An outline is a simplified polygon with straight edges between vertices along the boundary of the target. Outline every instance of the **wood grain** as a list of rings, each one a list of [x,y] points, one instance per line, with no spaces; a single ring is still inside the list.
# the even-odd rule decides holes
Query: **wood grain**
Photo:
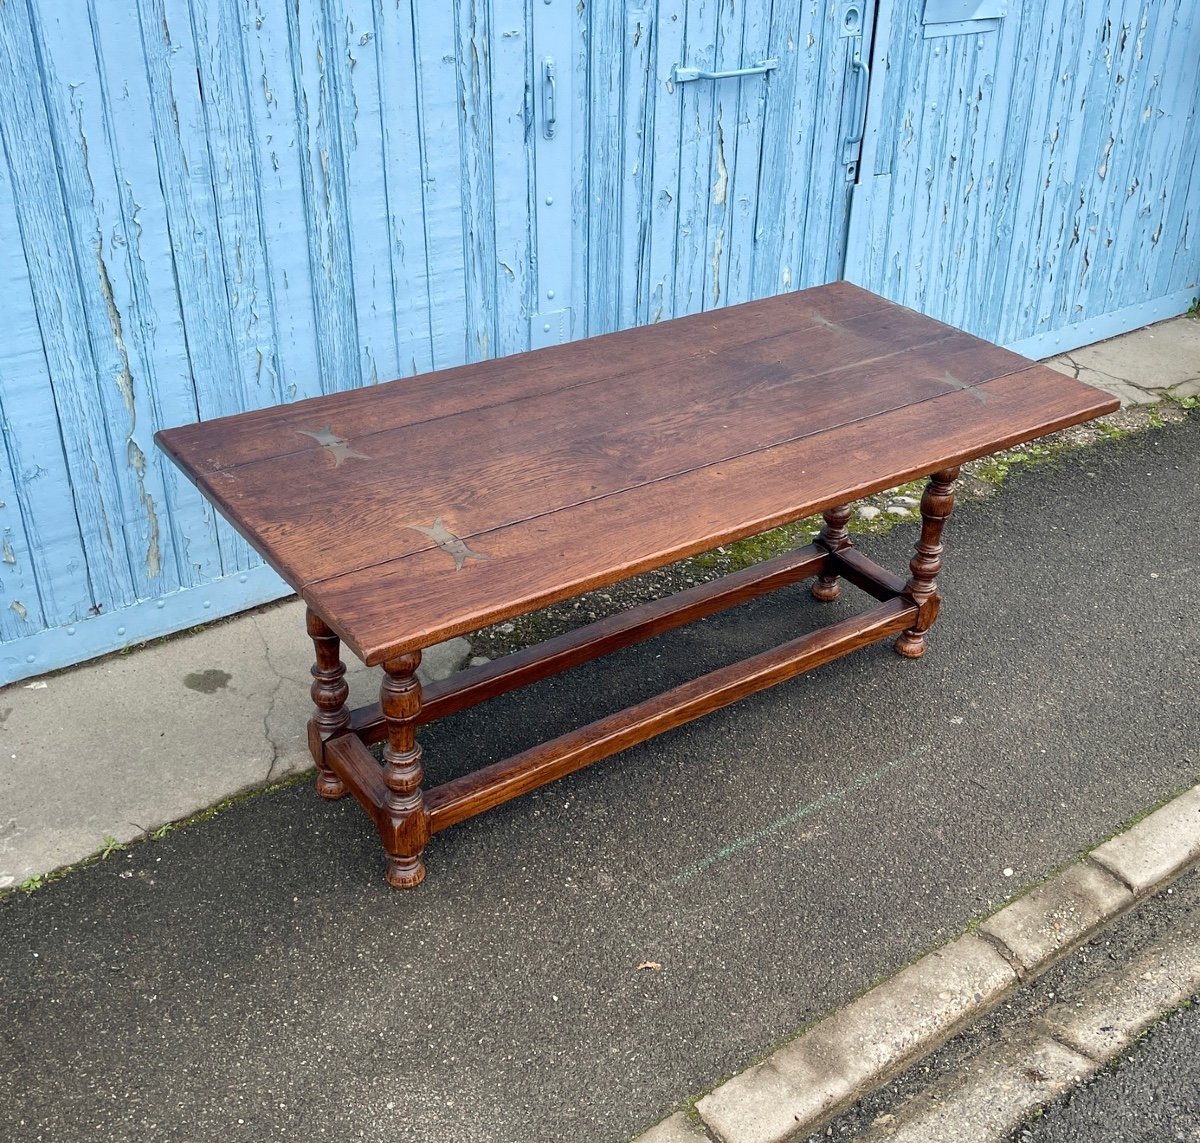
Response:
[[[902,409],[640,487],[633,493],[593,500],[471,537],[471,545],[490,557],[455,570],[446,552],[434,549],[311,585],[302,594],[369,665],[405,648],[423,646],[759,532],[1113,410],[1116,400],[1050,370],[1031,365],[1026,371],[986,383],[987,401],[961,390]]]
[[[886,636],[903,630],[918,612],[914,604],[897,599],[709,674],[620,712],[429,791],[424,799],[434,833],[590,764]]]

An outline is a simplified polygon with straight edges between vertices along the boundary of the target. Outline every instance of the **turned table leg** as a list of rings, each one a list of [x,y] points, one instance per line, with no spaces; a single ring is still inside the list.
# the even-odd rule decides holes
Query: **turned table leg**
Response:
[[[847,525],[851,514],[851,506],[844,505],[831,508],[823,512],[824,524],[816,539],[816,543],[820,544],[832,553],[851,546]],[[819,601],[828,602],[837,599],[840,593],[840,582],[837,574],[822,574],[812,585],[810,589],[812,596]]]
[[[340,659],[340,638],[309,608],[306,619],[307,631],[314,644],[316,660],[310,672],[314,679],[310,692],[317,709],[308,725],[309,748],[318,767],[317,792],[326,800],[335,800],[345,796],[348,791],[343,783],[329,767],[324,754],[324,742],[350,725],[350,713],[345,704],[350,690],[344,679],[346,668]]]
[[[421,748],[414,737],[422,703],[421,685],[414,675],[422,658],[418,650],[384,662],[384,678],[381,688],[381,706],[387,727],[387,741],[383,751],[383,778],[387,788],[386,819],[380,826],[388,857],[387,880],[394,888],[410,888],[420,884],[426,874],[422,854],[430,835],[429,818],[423,804]]]
[[[940,541],[943,528],[954,507],[953,485],[960,468],[956,467],[932,474],[921,500],[922,529],[916,547],[916,554],[910,563],[911,576],[903,593],[920,607],[914,625],[901,634],[894,645],[897,652],[905,657],[917,658],[924,654],[926,634],[937,617],[941,600],[937,590],[936,578],[941,569],[943,546]]]

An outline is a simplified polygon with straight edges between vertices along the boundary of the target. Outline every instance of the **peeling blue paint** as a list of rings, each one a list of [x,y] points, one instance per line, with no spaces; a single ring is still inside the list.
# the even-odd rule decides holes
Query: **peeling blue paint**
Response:
[[[23,0],[0,5],[0,249],[6,250],[5,338],[0,341],[0,683],[281,595],[284,587],[151,444],[155,429],[528,348],[533,314],[549,340],[647,323],[848,276],[917,308],[1003,341],[1060,348],[1190,300],[1200,269],[1194,236],[1200,226],[1200,15],[1183,0],[1012,5],[992,31],[924,38],[921,0],[863,2],[861,53],[873,61],[866,139],[856,186],[842,154],[858,102],[838,0],[446,0],[340,0],[300,5],[248,0]],[[734,68],[767,57],[780,62],[767,76],[674,84],[675,66]],[[543,62],[551,44],[563,87],[553,151],[544,142]]]

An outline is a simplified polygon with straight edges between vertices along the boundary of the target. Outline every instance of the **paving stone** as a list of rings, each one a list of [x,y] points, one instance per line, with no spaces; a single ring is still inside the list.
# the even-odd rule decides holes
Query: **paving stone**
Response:
[[[417,674],[423,683],[444,680],[462,668],[466,663],[471,652],[470,643],[464,638],[459,637],[432,646],[422,650],[422,662]]]
[[[991,945],[970,933],[922,958],[774,1053],[767,1061],[731,1079],[696,1105],[706,1126],[724,1143],[775,1143],[799,1136],[830,1116],[862,1092],[880,1084],[912,1059],[929,1051],[998,1000],[1016,984],[1013,969]]]
[[[871,520],[878,518],[883,513],[880,508],[870,505],[861,505],[857,507],[857,513],[862,519]]]
[[[707,1140],[708,1136],[692,1124],[684,1112],[677,1112],[633,1140],[632,1143],[696,1143]]]
[[[1156,403],[1161,397],[1161,390],[1145,388],[1126,380],[1098,372],[1092,369],[1080,367],[1077,375],[1080,380],[1119,398],[1123,406],[1133,406]]]
[[[1167,941],[1148,949],[1119,970],[1106,974],[1102,987],[1093,989],[1076,1001],[1052,1006],[1041,1019],[1042,1029],[1101,1064],[1118,1055],[1164,1013],[1179,1005],[1200,988],[1200,913],[1193,912],[1176,925]]]
[[[1122,880],[1140,897],[1180,872],[1189,864],[1200,859],[1200,785],[1181,795],[1126,831],[1092,851],[1092,858]]]
[[[1195,377],[1200,356],[1200,321],[1182,316],[1072,351],[1068,357],[1081,368],[1080,379],[1094,383],[1087,374],[1093,372],[1113,378],[1121,378],[1144,389],[1167,389],[1181,382]]]
[[[954,1082],[925,1093],[905,1106],[894,1116],[883,1116],[874,1128],[859,1138],[859,1143],[972,1143],[1003,1138],[1040,1107],[1096,1070],[1097,1064],[1045,1035],[987,1056],[973,1064],[965,1076],[954,1076]]]
[[[1099,925],[1132,903],[1133,895],[1111,875],[1088,862],[1079,862],[1003,909],[980,926],[980,931],[1002,941],[1026,971],[1045,967],[1048,962],[1087,938]]]

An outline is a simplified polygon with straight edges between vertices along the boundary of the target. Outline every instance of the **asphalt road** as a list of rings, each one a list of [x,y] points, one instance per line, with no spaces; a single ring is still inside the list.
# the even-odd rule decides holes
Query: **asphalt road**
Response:
[[[1096,1079],[1047,1108],[1042,1118],[1020,1130],[1013,1138],[1015,1143],[1198,1143],[1200,1139],[1200,995],[1189,1006],[1179,1010],[1127,1053],[1116,1068],[1099,1073]]]
[[[905,662],[884,646],[868,648],[441,834],[429,846],[429,880],[413,894],[388,891],[374,831],[353,803],[323,804],[304,786],[250,800],[30,894],[0,899],[0,1139],[355,1139],[449,1143],[625,1140],[686,1098],[759,1057],[802,1024],[839,1005],[1077,854],[1149,805],[1200,779],[1199,578],[1200,416],[1181,425],[1074,453],[1059,466],[1020,475],[991,503],[964,506],[946,529],[945,607],[924,660]],[[696,625],[431,728],[423,740],[433,780],[473,767],[830,616],[797,589]],[[899,571],[906,564],[914,530],[905,527],[863,546]],[[121,781],[121,766],[97,744],[97,761]]]

